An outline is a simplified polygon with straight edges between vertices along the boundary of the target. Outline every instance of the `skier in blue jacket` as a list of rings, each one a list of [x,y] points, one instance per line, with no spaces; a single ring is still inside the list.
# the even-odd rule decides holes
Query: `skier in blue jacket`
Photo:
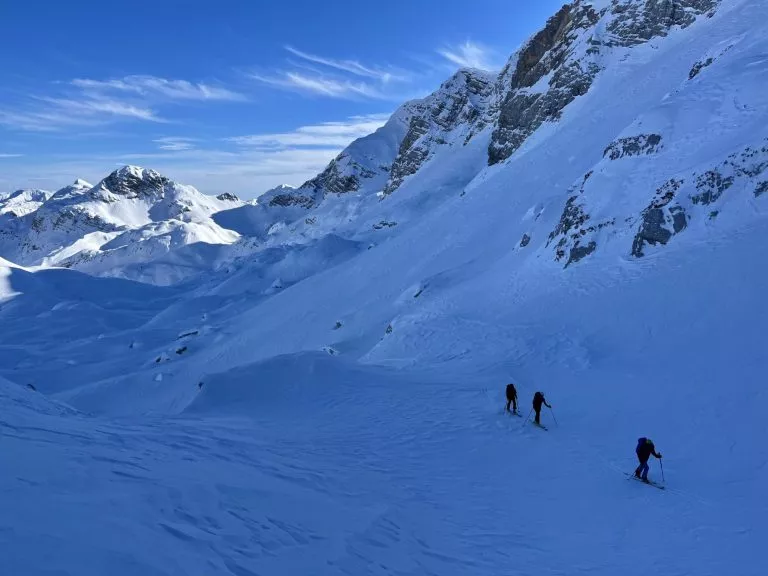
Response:
[[[656,452],[654,444],[650,438],[640,437],[638,441],[636,452],[639,461],[639,465],[635,471],[635,476],[644,482],[649,484],[648,475],[649,468],[648,461],[651,455],[659,459],[663,458],[661,454]]]

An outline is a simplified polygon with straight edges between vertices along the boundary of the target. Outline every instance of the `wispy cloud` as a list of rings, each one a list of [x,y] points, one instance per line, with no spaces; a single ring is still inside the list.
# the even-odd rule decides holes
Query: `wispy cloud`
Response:
[[[134,75],[118,79],[99,80],[91,79],[77,79],[64,83],[53,83],[48,86],[48,93],[28,96],[26,102],[17,103],[13,106],[0,106],[0,125],[23,131],[52,132],[75,126],[97,126],[128,120],[151,122],[167,122],[168,120],[157,112],[156,108],[186,101],[238,101],[246,99],[243,95],[226,88],[183,80],[167,79],[151,76]]]
[[[330,122],[314,125],[302,126],[291,132],[251,135],[228,138],[227,140],[241,146],[270,149],[296,147],[322,147],[343,148],[356,139],[371,133],[384,124],[390,114],[371,114],[363,116],[355,116],[341,122]]]
[[[116,91],[133,93],[143,95],[159,95],[171,99],[194,100],[213,100],[236,101],[246,100],[245,96],[237,92],[221,87],[175,79],[169,79],[148,75],[131,75],[120,79],[101,80],[87,79],[76,79],[71,82],[72,85],[82,89],[101,91]]]
[[[24,156],[21,154],[1,153],[0,154],[0,159],[9,158],[18,158]]]
[[[275,76],[266,76],[252,73],[251,78],[264,84],[292,91],[334,98],[349,99],[359,99],[363,98],[376,99],[389,99],[378,87],[366,82],[341,79],[320,75],[311,76],[300,72],[291,71],[282,72]]]
[[[21,110],[0,110],[0,124],[12,128],[29,131],[53,131],[72,126],[91,126],[110,122],[119,119],[136,119],[155,122],[164,122],[152,109],[135,105],[127,102],[98,96],[84,96],[80,99],[68,98],[32,97],[33,105]]]
[[[401,72],[374,67],[366,66],[355,60],[341,60],[329,58],[305,52],[289,46],[285,46],[285,49],[293,55],[313,63],[349,73],[356,76],[364,77],[379,80],[385,83],[392,81],[403,81],[407,80],[407,76]]]
[[[331,98],[359,100],[364,99],[374,99],[394,101],[402,101],[405,97],[402,91],[402,86],[412,83],[417,76],[411,72],[389,66],[365,64],[353,59],[340,59],[327,57],[297,49],[291,46],[285,46],[285,50],[296,59],[288,59],[289,66],[267,73],[249,73],[251,78],[266,85],[300,93]]]
[[[135,105],[124,101],[98,96],[89,96],[83,99],[42,97],[38,99],[65,113],[70,114],[74,117],[95,117],[104,114],[112,116],[119,116],[156,122],[162,121],[151,108]]]
[[[164,137],[153,140],[153,142],[157,144],[160,150],[171,151],[182,151],[194,149],[196,146],[197,139],[182,137]]]
[[[497,67],[493,62],[493,52],[487,48],[479,44],[468,40],[458,46],[442,48],[437,51],[440,55],[450,62],[460,67],[473,68],[484,70],[492,70]]]

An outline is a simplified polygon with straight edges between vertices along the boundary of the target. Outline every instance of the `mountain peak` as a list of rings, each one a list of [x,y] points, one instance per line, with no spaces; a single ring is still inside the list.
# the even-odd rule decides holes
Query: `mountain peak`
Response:
[[[219,194],[215,198],[221,201],[238,202],[240,201],[240,200],[238,196],[233,193],[227,192]]]
[[[114,171],[101,182],[98,187],[100,191],[106,191],[129,198],[145,197],[160,194],[166,185],[171,184],[171,180],[154,170],[131,165],[126,165]]]
[[[284,192],[291,191],[296,189],[296,187],[286,184],[281,184],[267,191],[268,192]]]

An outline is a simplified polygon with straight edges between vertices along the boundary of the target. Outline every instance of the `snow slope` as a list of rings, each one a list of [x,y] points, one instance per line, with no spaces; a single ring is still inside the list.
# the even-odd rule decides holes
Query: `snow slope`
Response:
[[[434,124],[404,149],[427,151],[417,169],[387,194],[373,188],[341,193],[312,188],[311,205],[286,205],[227,217],[256,231],[239,258],[177,286],[153,286],[58,269],[31,270],[0,261],[0,387],[5,465],[1,470],[0,556],[11,573],[116,574],[636,574],[759,575],[765,573],[760,546],[768,537],[764,488],[768,479],[768,440],[762,420],[768,401],[761,377],[768,368],[762,337],[768,318],[768,275],[759,264],[768,247],[766,169],[768,6],[757,0],[576,3],[556,17],[517,53],[488,96],[476,100],[479,117],[446,130],[457,138],[440,144]],[[651,436],[664,456],[665,492],[628,480],[638,436]],[[555,411],[542,413],[546,432],[502,413],[504,385],[516,382],[524,416],[534,390],[544,390]],[[584,85],[581,75],[562,85],[563,71],[585,59],[598,65],[585,93],[563,92]],[[540,100],[567,103],[545,119]],[[516,129],[509,126],[513,108],[525,112]],[[662,478],[657,461],[650,475]]]

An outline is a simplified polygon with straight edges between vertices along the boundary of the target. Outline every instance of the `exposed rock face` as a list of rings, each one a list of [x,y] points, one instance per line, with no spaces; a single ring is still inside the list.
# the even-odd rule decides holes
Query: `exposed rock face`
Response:
[[[109,197],[99,193],[106,192],[122,196],[129,199],[161,195],[164,187],[172,181],[153,170],[147,170],[131,166],[126,166],[113,172],[98,185],[92,192],[93,197],[106,201],[110,201]]]
[[[691,80],[697,76],[704,68],[711,65],[714,61],[713,57],[709,57],[704,60],[696,62],[692,68],[689,73],[689,80]]]
[[[591,5],[578,1],[564,7],[548,21],[544,29],[534,36],[502,72],[499,83],[505,93],[499,108],[499,115],[489,148],[489,165],[508,159],[543,122],[557,120],[565,107],[577,97],[587,93],[600,68],[596,62],[597,47],[586,48],[577,55],[574,49],[584,33],[597,23],[599,15]],[[536,87],[546,76],[550,76],[545,86]]]
[[[729,155],[724,161],[701,173],[693,173],[689,179],[671,179],[659,188],[650,204],[641,214],[641,223],[632,245],[632,256],[643,257],[645,245],[666,245],[672,237],[686,229],[689,221],[696,213],[698,207],[708,207],[719,202],[724,193],[740,184],[742,188],[768,170],[768,144],[757,147],[748,146],[740,152]],[[707,218],[711,219],[718,215],[721,211],[708,209]],[[762,188],[768,189],[768,183],[758,183],[754,193],[758,197],[758,190]],[[693,187],[687,194],[685,185],[688,180]],[[682,206],[686,202],[691,202],[686,207]]]
[[[330,193],[341,194],[358,191],[360,185],[360,179],[363,173],[369,173],[369,171],[350,159],[348,154],[342,152],[338,157],[331,161],[327,168],[315,178],[306,183],[301,187],[320,189]],[[353,173],[347,174],[343,174],[339,167],[339,166],[346,164]]]
[[[398,154],[392,166],[390,177],[384,190],[384,194],[390,194],[398,188],[406,177],[418,171],[425,161],[433,155],[438,147],[447,145],[456,140],[456,132],[460,133],[460,139],[464,145],[469,142],[473,136],[487,125],[491,97],[495,91],[491,75],[473,70],[460,70],[434,94],[423,100],[411,104],[413,112],[407,131],[399,147]]]
[[[720,0],[616,0],[596,3],[585,0],[575,0],[560,9],[509,61],[498,76],[474,70],[461,70],[429,97],[404,104],[380,132],[354,142],[327,166],[325,170],[300,188],[300,199],[276,199],[276,205],[314,207],[328,195],[382,193],[387,196],[400,188],[407,177],[417,172],[444,147],[466,144],[487,128],[492,131],[488,151],[488,165],[507,160],[543,123],[558,121],[566,107],[578,97],[587,94],[608,60],[608,52],[628,48],[669,34],[671,28],[689,26],[700,16],[712,13]],[[660,145],[654,134],[638,135],[636,141],[615,142],[608,155],[618,157],[655,153]]]
[[[629,47],[647,42],[655,37],[666,36],[673,26],[687,27],[699,16],[710,13],[718,6],[719,0],[614,0],[611,5],[597,12],[590,2],[577,0],[565,6],[547,22],[546,27],[534,36],[503,70],[498,83],[498,89],[502,94],[498,119],[489,148],[488,160],[490,165],[506,160],[545,122],[557,121],[561,116],[563,109],[576,98],[588,92],[595,78],[603,68],[601,55],[613,47]],[[598,22],[604,22],[605,32],[598,33]]]
[[[700,192],[690,197],[694,204],[698,204],[709,205],[718,200],[725,191],[733,185],[734,180],[734,176],[724,176],[717,170],[710,170],[700,175],[696,178],[696,189]]]
[[[293,203],[313,207],[328,195],[356,193],[367,194],[382,192],[389,195],[399,188],[407,176],[418,171],[428,159],[432,157],[440,147],[467,143],[480,131],[493,121],[489,113],[491,101],[495,93],[494,75],[477,70],[464,69],[459,71],[430,96],[404,104],[379,131],[354,142],[334,159],[321,173],[301,186],[297,192],[306,198],[313,198],[313,204],[303,201]]]
[[[226,192],[228,193],[222,193],[215,197],[220,201],[239,202],[239,200],[238,196],[232,193]]]
[[[617,160],[624,157],[655,154],[660,150],[662,137],[657,134],[644,134],[636,136],[621,138],[611,143],[604,151],[604,156],[612,160]]]
[[[686,226],[687,221],[684,209],[678,204],[668,207],[674,199],[677,192],[686,181],[671,179],[662,185],[656,192],[649,206],[642,212],[640,227],[633,241],[631,252],[634,257],[642,257],[644,253],[644,245],[667,244],[673,234],[682,231]]]
[[[556,239],[560,238],[555,247],[555,260],[559,262],[567,257],[565,267],[582,259],[595,251],[597,247],[597,242],[588,236],[604,228],[615,224],[615,219],[608,219],[590,225],[591,217],[587,212],[585,203],[582,198],[587,184],[593,173],[589,172],[583,178],[580,185],[574,187],[569,191],[577,193],[568,198],[560,219],[554,230],[549,234],[547,246]]]
[[[607,30],[613,35],[613,39],[608,40],[607,45],[631,46],[644,43],[655,37],[666,36],[674,25],[684,28],[693,24],[698,16],[710,13],[718,6],[720,0],[617,0],[613,2],[612,12],[616,16],[608,25]]]
[[[286,194],[280,194],[276,195],[270,200],[268,205],[273,207],[277,206],[284,207],[300,207],[308,209],[314,206],[314,200],[311,196],[307,196],[297,193],[288,193]]]
[[[381,220],[381,221],[373,225],[373,229],[376,230],[380,230],[386,228],[391,228],[397,226],[397,222],[391,221]]]

